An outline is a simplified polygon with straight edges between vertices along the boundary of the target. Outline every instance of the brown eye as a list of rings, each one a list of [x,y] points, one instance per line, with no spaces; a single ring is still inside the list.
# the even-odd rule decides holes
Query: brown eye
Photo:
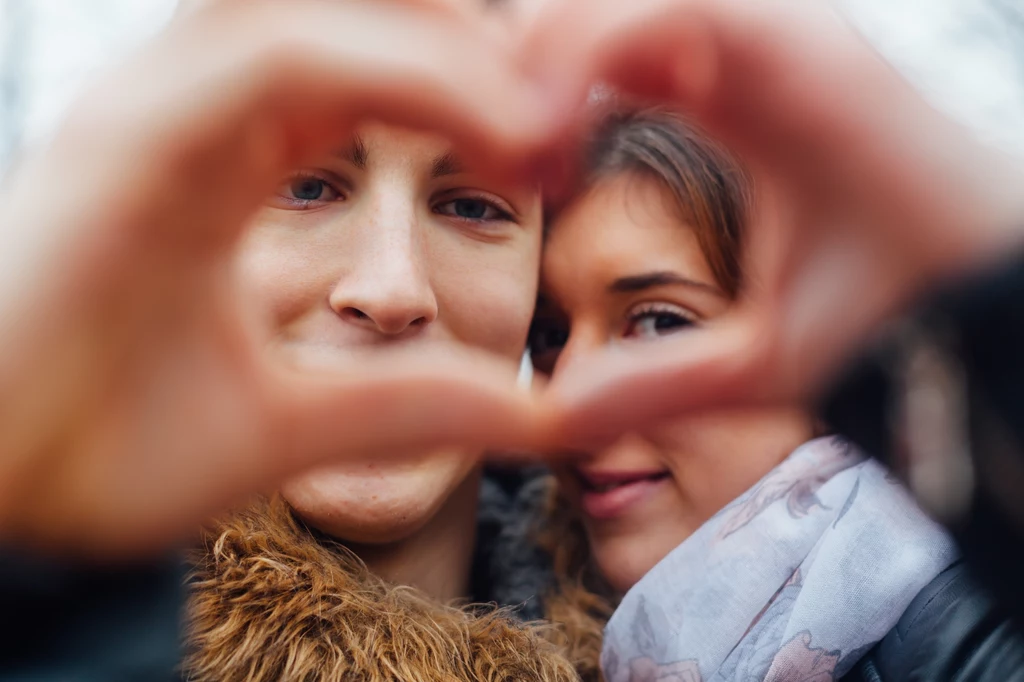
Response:
[[[630,314],[624,336],[628,338],[650,339],[669,335],[696,325],[696,321],[690,314],[675,306],[665,305],[653,305],[638,310]]]

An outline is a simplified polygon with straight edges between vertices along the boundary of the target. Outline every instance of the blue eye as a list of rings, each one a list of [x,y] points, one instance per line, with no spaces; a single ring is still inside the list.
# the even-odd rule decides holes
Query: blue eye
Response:
[[[490,201],[479,198],[459,198],[440,203],[435,206],[434,211],[439,214],[467,221],[479,222],[500,221],[511,221],[512,217],[507,211],[503,210]]]
[[[293,176],[280,185],[272,200],[272,205],[282,208],[294,210],[301,210],[318,207],[330,202],[334,202],[344,199],[343,195],[331,181],[311,172],[307,172]]]
[[[293,198],[303,201],[315,201],[321,199],[327,190],[326,184],[323,180],[311,177],[305,178],[298,178],[292,181],[289,189]]]
[[[480,220],[485,218],[488,214],[488,207],[486,203],[480,200],[468,199],[461,199],[453,202],[454,210],[457,216],[469,219]]]

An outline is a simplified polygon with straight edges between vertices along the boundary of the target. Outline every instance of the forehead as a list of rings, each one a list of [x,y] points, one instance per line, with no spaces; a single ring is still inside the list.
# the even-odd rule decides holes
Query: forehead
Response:
[[[542,278],[546,293],[561,300],[584,290],[604,289],[616,279],[652,272],[669,271],[712,286],[716,281],[701,249],[695,231],[682,220],[671,193],[657,180],[639,175],[623,174],[598,183],[585,194],[567,207],[551,227],[545,247]]]
[[[373,122],[365,122],[356,127],[351,143],[353,155],[363,160],[367,166],[371,167],[398,162],[414,165],[430,163],[451,151],[449,142],[441,135]]]

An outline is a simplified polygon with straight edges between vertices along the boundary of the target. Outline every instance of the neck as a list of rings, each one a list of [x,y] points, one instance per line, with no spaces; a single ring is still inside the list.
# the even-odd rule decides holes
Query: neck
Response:
[[[422,590],[432,597],[445,602],[469,597],[473,553],[475,548],[480,476],[478,469],[466,479],[446,501],[440,510],[426,525],[410,536],[398,542],[385,545],[359,545],[350,547],[373,573],[396,585],[409,585]]]

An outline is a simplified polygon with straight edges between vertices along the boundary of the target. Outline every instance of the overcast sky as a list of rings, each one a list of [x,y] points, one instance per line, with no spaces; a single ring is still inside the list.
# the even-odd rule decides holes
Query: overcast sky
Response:
[[[937,105],[974,128],[982,138],[1024,154],[1024,0],[838,0],[873,43]],[[113,60],[123,56],[166,23],[172,12],[176,0],[0,0],[0,101],[0,134],[16,130],[22,142],[38,140],[51,130],[82,85]],[[0,170],[4,164],[4,147],[0,143]]]

